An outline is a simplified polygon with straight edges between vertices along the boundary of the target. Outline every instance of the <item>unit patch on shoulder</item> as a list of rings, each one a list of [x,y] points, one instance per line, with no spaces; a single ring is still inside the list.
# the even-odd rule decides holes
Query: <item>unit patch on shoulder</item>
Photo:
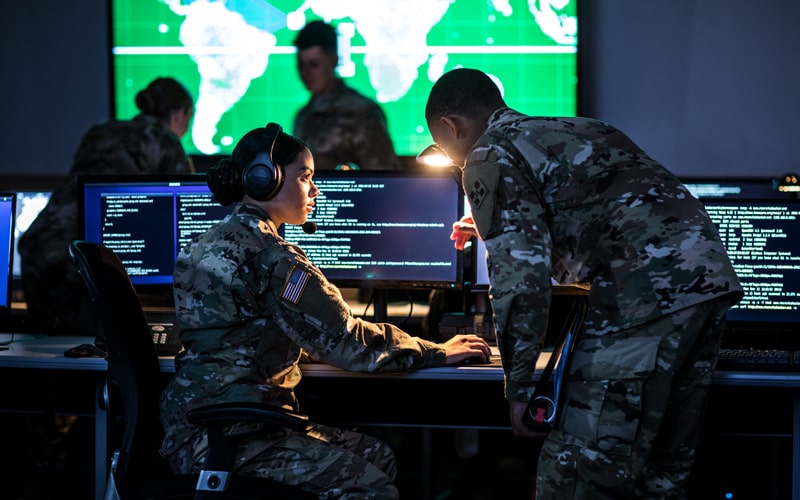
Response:
[[[294,304],[298,303],[310,278],[310,273],[304,269],[296,265],[292,269],[286,282],[281,292],[281,298]]]
[[[486,197],[489,192],[488,188],[486,186],[481,179],[476,179],[475,181],[469,189],[468,196],[470,203],[474,208],[478,208],[482,204]]]

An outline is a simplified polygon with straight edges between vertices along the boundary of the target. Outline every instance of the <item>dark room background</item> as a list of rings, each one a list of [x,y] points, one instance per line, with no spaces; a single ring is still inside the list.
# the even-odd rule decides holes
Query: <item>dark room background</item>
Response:
[[[671,1],[613,0],[583,0],[580,9],[580,114],[603,119],[621,128],[657,159],[680,176],[773,176],[800,171],[796,151],[800,137],[798,78],[800,1],[792,0],[771,0],[755,3],[743,0],[685,0]],[[80,137],[90,125],[110,117],[110,59],[107,0],[82,0],[78,2],[43,0],[35,2],[0,2],[0,36],[5,60],[0,85],[3,131],[0,135],[0,174],[49,175],[65,174]]]

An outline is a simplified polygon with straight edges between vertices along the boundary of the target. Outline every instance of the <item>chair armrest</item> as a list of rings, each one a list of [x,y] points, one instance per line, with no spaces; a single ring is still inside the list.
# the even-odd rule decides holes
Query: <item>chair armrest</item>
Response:
[[[231,472],[234,468],[235,456],[241,442],[259,431],[239,434],[226,435],[225,426],[244,422],[265,424],[261,431],[274,432],[281,428],[288,428],[292,430],[307,431],[310,427],[308,416],[275,406],[262,403],[222,403],[190,409],[187,413],[187,419],[194,425],[206,427],[208,435],[208,454],[197,483],[195,496],[195,500],[223,498],[227,489]]]
[[[291,411],[277,406],[260,403],[221,403],[192,409],[188,411],[187,418],[193,425],[203,425],[225,423],[250,422],[269,424],[294,430],[306,431],[310,425],[308,416]]]

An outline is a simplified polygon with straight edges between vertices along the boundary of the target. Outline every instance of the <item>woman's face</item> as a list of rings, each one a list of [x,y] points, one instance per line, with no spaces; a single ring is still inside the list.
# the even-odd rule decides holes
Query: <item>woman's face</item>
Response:
[[[177,109],[170,112],[167,127],[180,138],[184,136],[188,130],[192,118],[194,113],[194,108]]]
[[[304,223],[314,207],[314,198],[319,195],[319,190],[313,181],[314,167],[313,158],[309,150],[305,149],[295,157],[293,161],[284,167],[284,183],[277,195],[264,203],[267,210],[274,222],[279,225],[284,223],[300,225]]]

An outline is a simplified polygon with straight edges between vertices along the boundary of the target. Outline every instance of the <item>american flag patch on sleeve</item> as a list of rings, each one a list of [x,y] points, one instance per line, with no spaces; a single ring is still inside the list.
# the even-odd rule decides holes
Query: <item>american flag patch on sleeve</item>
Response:
[[[280,297],[294,304],[298,303],[309,280],[310,276],[309,272],[297,266],[295,266],[292,270],[287,281],[286,280]]]

